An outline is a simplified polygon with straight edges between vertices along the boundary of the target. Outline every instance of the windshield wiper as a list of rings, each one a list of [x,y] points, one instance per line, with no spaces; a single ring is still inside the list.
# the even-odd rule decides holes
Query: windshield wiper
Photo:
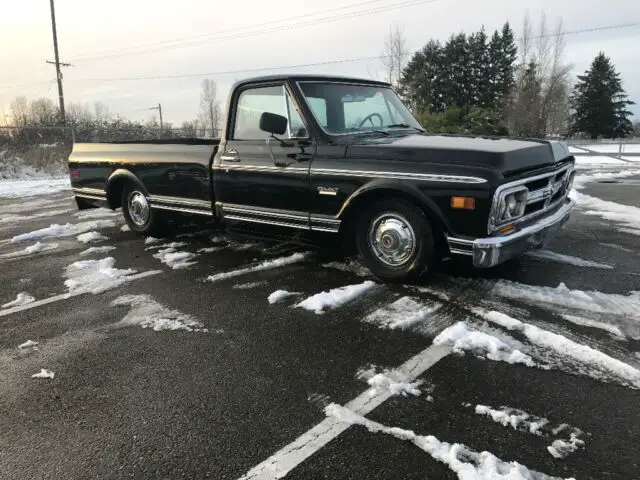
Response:
[[[404,123],[400,123],[396,124],[388,125],[387,128],[409,128],[417,130],[422,132],[426,131],[424,129],[416,127],[412,127],[411,125]]]

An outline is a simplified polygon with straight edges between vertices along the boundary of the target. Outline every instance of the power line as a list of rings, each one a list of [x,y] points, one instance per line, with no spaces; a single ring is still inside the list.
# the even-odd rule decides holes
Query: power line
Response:
[[[305,14],[253,24],[243,26],[212,33],[201,34],[192,36],[184,37],[141,45],[112,50],[100,51],[86,54],[82,54],[75,60],[82,61],[97,58],[102,58],[101,56],[125,51],[134,50],[185,41],[208,37],[214,37],[221,34],[234,32],[247,29],[265,26],[313,16],[323,14],[329,13],[381,2],[385,0],[368,0],[368,1],[352,4],[327,10],[317,11]]]
[[[165,52],[171,50],[188,47],[191,47],[231,40],[253,37],[253,36],[308,27],[357,17],[361,17],[422,4],[434,3],[441,0],[404,0],[404,1],[390,5],[381,6],[377,8],[361,10],[350,12],[340,15],[314,19],[304,22],[286,25],[247,32],[243,32],[202,41],[191,42],[162,47],[155,47],[133,52],[125,53],[115,53],[82,59],[76,59],[76,62],[134,55],[150,53],[157,51]],[[329,13],[330,11],[319,13]]]
[[[71,79],[68,81],[79,82],[100,82],[123,81],[156,80],[174,79],[200,77],[213,77],[217,76],[244,73],[285,70],[289,69],[300,68],[357,62],[371,60],[377,60],[386,57],[383,55],[377,55],[375,56],[367,56],[345,59],[281,66],[231,70],[199,73],[178,74],[166,75],[144,76],[117,77],[103,78],[89,78]],[[593,32],[640,26],[640,22],[633,23],[621,24],[587,28],[564,32],[561,34],[564,36],[574,35]],[[10,85],[13,86],[24,86],[46,84],[50,82],[36,82],[20,85]],[[535,36],[530,38],[554,37],[558,34],[553,33],[542,36]],[[404,56],[410,56],[415,53],[408,53]]]

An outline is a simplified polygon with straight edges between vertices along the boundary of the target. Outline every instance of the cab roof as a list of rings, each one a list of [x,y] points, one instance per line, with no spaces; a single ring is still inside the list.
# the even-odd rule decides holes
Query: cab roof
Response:
[[[389,83],[385,82],[354,77],[338,76],[324,75],[302,74],[282,74],[278,75],[270,75],[260,76],[244,79],[235,83],[233,87],[234,90],[241,86],[252,83],[262,83],[286,81],[316,81],[320,82],[324,81],[333,82],[356,83],[388,87],[392,87]]]

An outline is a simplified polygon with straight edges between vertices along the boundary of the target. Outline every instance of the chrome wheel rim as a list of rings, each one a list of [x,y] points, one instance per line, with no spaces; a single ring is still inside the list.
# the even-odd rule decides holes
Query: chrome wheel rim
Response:
[[[145,196],[139,192],[133,192],[129,195],[128,202],[128,210],[132,222],[138,226],[143,226],[148,222],[150,211],[148,202]]]
[[[398,213],[386,213],[373,220],[369,232],[369,243],[372,251],[381,262],[392,267],[401,267],[410,261],[413,257],[416,250],[417,243],[415,233],[408,220]]]

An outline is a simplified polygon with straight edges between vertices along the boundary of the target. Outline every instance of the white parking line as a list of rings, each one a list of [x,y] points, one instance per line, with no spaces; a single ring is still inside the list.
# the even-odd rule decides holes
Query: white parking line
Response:
[[[89,292],[79,291],[72,293],[66,293],[57,295],[33,302],[27,304],[14,307],[8,309],[0,310],[0,317],[27,310],[59,301],[72,298]],[[160,270],[155,270],[144,272],[127,277],[127,281],[141,279],[161,273],[163,272]]]
[[[283,478],[293,469],[350,427],[348,423],[341,422],[333,417],[328,417],[317,425],[246,473],[240,480],[266,480]],[[440,360],[450,353],[450,347],[437,345],[432,345],[410,359],[389,375],[399,379],[403,382],[412,382]],[[369,413],[392,396],[390,392],[370,388],[346,404],[345,407],[363,416]]]

